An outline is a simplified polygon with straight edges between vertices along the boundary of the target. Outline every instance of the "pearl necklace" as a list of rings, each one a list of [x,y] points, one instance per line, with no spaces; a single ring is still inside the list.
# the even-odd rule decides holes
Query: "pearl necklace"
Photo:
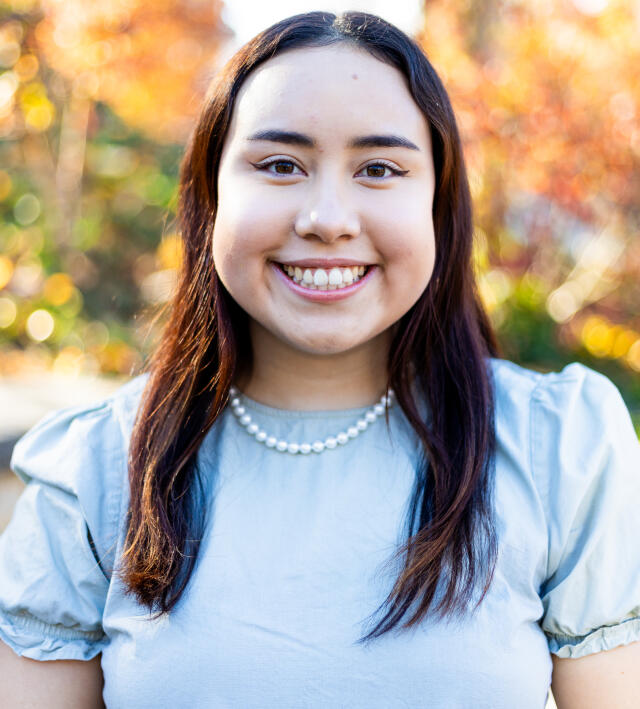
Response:
[[[320,453],[328,449],[334,449],[339,445],[344,445],[364,431],[380,416],[384,414],[387,407],[392,407],[395,396],[393,390],[386,394],[373,406],[353,425],[333,436],[329,436],[323,441],[317,440],[312,443],[296,443],[277,438],[261,429],[252,419],[242,404],[239,391],[233,385],[230,389],[231,398],[230,403],[232,412],[238,421],[254,439],[267,447],[283,453],[298,454]]]

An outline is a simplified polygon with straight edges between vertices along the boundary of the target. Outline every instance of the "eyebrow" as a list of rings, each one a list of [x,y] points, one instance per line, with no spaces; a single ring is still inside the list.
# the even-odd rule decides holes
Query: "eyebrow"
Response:
[[[248,141],[267,141],[312,148],[316,146],[316,142],[309,136],[293,131],[288,131],[271,129],[257,132],[248,137]],[[413,150],[420,151],[419,147],[406,138],[398,135],[388,134],[382,135],[367,135],[358,137],[351,140],[348,145],[349,148],[392,147],[403,147]]]

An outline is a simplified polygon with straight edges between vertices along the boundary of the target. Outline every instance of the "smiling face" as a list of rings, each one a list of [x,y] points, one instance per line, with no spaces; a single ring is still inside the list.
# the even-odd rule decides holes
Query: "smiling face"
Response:
[[[338,354],[369,343],[384,345],[385,334],[415,303],[428,284],[434,267],[435,251],[432,205],[435,180],[428,123],[413,99],[401,72],[363,51],[342,43],[328,46],[289,50],[264,63],[248,77],[237,96],[218,171],[218,202],[212,249],[216,270],[229,293],[250,316],[252,339],[259,330],[295,350],[318,355]]]

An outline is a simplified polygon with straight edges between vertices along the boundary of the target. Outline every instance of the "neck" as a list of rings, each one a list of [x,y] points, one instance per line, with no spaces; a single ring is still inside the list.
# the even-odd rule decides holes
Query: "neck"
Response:
[[[387,330],[369,341],[348,351],[335,354],[319,354],[300,351],[280,340],[253,321],[250,332],[253,352],[253,371],[238,378],[237,385],[247,396],[261,403],[278,408],[301,410],[337,410],[372,405],[384,392],[387,381],[387,360],[391,334]]]

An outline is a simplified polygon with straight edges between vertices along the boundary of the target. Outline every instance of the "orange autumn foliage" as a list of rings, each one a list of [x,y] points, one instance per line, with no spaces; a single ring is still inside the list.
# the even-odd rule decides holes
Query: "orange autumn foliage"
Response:
[[[76,83],[76,88],[89,98],[107,103],[125,122],[158,140],[168,142],[182,142],[187,134],[208,82],[215,69],[216,51],[229,34],[220,17],[222,2],[218,0],[103,0],[98,3],[84,0],[42,0],[43,19],[36,28],[36,36],[40,52],[53,69]]]
[[[627,213],[637,210],[640,191],[640,9],[627,2],[609,2],[599,14],[588,15],[578,9],[581,3],[527,2],[505,1],[452,3],[441,0],[429,0],[424,11],[424,25],[417,37],[444,77],[460,120],[479,204],[489,209],[487,191],[494,192],[497,184],[508,194],[525,190],[544,195],[585,221],[608,221],[612,210]]]

